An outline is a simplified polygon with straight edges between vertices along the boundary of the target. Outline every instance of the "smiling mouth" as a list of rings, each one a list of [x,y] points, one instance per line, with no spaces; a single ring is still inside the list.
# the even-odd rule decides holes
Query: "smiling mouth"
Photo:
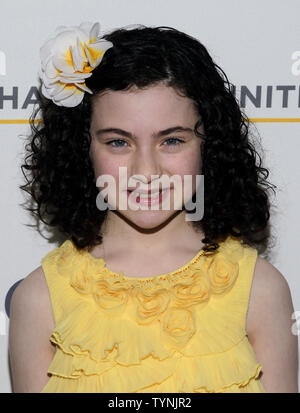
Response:
[[[149,189],[148,193],[146,192],[141,192],[137,190],[139,189],[129,190],[128,191],[129,193],[136,192],[134,193],[139,195],[138,196],[142,197],[140,198],[156,197],[160,194],[165,192],[169,189],[167,188],[163,188],[165,189],[160,189],[159,191],[151,192]]]
[[[140,203],[150,204],[154,202],[159,203],[161,203],[163,199],[163,196],[169,191],[169,187],[168,188],[162,189],[161,188],[159,192],[151,193],[149,190],[149,193],[139,193],[138,190],[127,190],[127,192],[128,198],[134,191],[135,195],[133,198],[135,202]]]

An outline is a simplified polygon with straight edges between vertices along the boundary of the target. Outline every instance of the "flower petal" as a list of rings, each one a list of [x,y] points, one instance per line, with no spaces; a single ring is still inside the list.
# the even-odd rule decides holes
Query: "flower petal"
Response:
[[[49,59],[45,67],[45,68],[44,72],[46,77],[52,79],[56,78],[59,73],[58,71],[53,64],[53,63],[52,59]]]
[[[99,22],[96,22],[92,27],[90,30],[89,35],[90,40],[91,42],[97,39],[98,35],[100,31],[100,26]]]
[[[88,61],[84,53],[83,52],[83,48],[78,37],[77,36],[77,40],[76,47],[71,47],[71,51],[74,65],[75,71],[79,71],[82,72],[83,70],[84,63]]]
[[[76,86],[70,85],[65,85],[63,89],[59,92],[55,94],[55,100],[63,100],[73,95],[76,91]]]
[[[59,80],[63,83],[83,83],[85,79],[85,77],[81,76],[75,77],[77,76],[60,76],[62,75],[58,76],[58,80]],[[87,77],[89,77],[88,75]]]
[[[82,22],[79,27],[80,30],[86,33],[89,38],[89,36],[90,32],[94,25],[94,23],[92,22]]]
[[[75,70],[72,58],[71,50],[71,46],[65,53],[63,56],[59,55],[57,55],[53,56],[52,61],[54,66],[59,70],[65,73],[69,74],[74,73]]]
[[[49,39],[40,49],[40,57],[42,64],[43,69],[51,56],[51,51],[55,41],[54,39]]]
[[[96,67],[101,61],[105,52],[110,48],[113,47],[113,43],[102,39],[103,40],[98,40],[94,42],[87,45],[86,46],[85,51],[88,50],[89,54],[86,52],[88,59],[90,55],[90,57],[89,62],[92,67]]]
[[[99,64],[102,59],[103,56],[105,51],[100,48],[99,46],[94,43],[91,45],[85,44],[84,46],[85,52],[87,56],[90,66],[94,68]]]
[[[78,105],[83,99],[84,95],[85,94],[77,89],[75,89],[75,93],[66,99],[58,101],[55,99],[53,99],[54,103],[55,103],[61,106],[70,107],[74,107]]]
[[[70,48],[72,59],[75,72],[76,71],[82,71],[83,63],[80,58],[78,54],[77,45],[75,46],[77,47],[71,46]]]
[[[71,47],[69,46],[75,46],[76,44],[77,37],[80,37],[79,38],[82,43],[90,41],[89,40],[88,34],[83,31],[78,29],[79,28],[71,28],[59,34],[58,33],[55,39],[55,42],[52,49],[52,54],[55,55],[64,55],[66,51]]]
[[[89,92],[87,93],[93,94],[93,92],[87,87],[85,83],[76,83],[76,86],[84,91]]]
[[[75,73],[75,72],[71,74],[61,73],[60,72],[59,77],[66,80],[66,79],[70,79],[70,81],[76,80],[85,79],[91,76],[91,73],[81,73],[83,72]]]
[[[44,96],[49,99],[52,99],[52,97],[49,93],[47,87],[46,89],[44,82],[42,85],[42,89],[41,89]],[[50,88],[49,91],[51,90]]]
[[[65,85],[64,84],[60,82],[56,82],[52,87],[52,91],[53,95],[57,95],[60,92],[65,88]]]

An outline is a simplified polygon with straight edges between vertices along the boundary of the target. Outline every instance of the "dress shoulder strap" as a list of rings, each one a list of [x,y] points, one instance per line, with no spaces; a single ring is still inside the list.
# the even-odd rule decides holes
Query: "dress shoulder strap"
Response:
[[[68,269],[71,269],[74,257],[75,259],[74,249],[71,245],[71,241],[67,240],[59,247],[55,248],[49,252],[42,258],[41,263],[43,271],[44,272],[49,292],[55,324],[57,325],[62,318],[70,295],[70,290],[69,279],[67,276],[69,273]]]
[[[230,325],[231,331],[235,331],[235,339],[242,335],[246,335],[246,320],[249,303],[250,295],[258,252],[255,248],[234,237],[228,237],[225,242],[221,243],[217,255],[212,257],[211,284],[214,289],[220,290],[220,294],[214,294],[211,298],[211,308],[217,311],[214,315],[215,319],[221,313],[224,327]]]
[[[258,253],[256,249],[252,247],[248,246],[244,246],[244,254],[239,264],[240,266],[240,278],[239,282],[241,298],[243,299],[244,304],[242,309],[243,313],[243,323],[246,330],[246,320],[249,306],[250,294],[253,282],[253,279]]]

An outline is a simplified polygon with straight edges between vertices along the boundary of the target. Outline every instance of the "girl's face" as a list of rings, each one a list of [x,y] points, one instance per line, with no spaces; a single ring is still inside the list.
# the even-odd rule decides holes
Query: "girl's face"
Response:
[[[192,197],[184,194],[184,175],[192,175],[192,194],[196,189],[196,175],[201,173],[201,153],[200,149],[201,139],[194,134],[194,127],[199,115],[191,99],[179,96],[173,88],[160,84],[144,89],[132,89],[128,91],[115,91],[109,90],[94,97],[90,130],[91,138],[90,155],[93,165],[96,179],[102,175],[111,175],[116,185],[116,190],[106,184],[99,186],[99,190],[107,188],[110,195],[105,197],[113,208],[134,224],[142,228],[153,228],[163,223],[178,211],[184,212],[184,203]],[[163,204],[156,204],[156,209],[147,200],[136,203],[133,196],[127,193],[127,188],[133,189],[150,190],[150,185],[164,175],[170,178],[177,174],[182,184],[182,188],[168,179],[160,188],[170,187],[163,197]],[[119,175],[119,167],[125,168],[126,174],[123,182],[127,187],[122,187]],[[119,209],[120,203],[120,192],[126,201],[126,209]],[[102,131],[106,129],[114,129],[114,131]],[[190,129],[181,131],[179,128]],[[136,210],[132,209],[132,204]]]

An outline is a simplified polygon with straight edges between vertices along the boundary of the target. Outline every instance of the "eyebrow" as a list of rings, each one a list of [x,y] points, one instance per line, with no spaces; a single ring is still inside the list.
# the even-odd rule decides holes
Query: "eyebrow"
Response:
[[[155,137],[159,137],[167,135],[171,133],[179,131],[184,132],[193,132],[193,129],[185,127],[179,126],[175,126],[164,130],[162,130],[157,133],[153,133],[152,135],[153,139]],[[122,129],[116,128],[106,128],[104,129],[100,129],[96,131],[96,135],[100,135],[104,133],[112,132],[114,133],[121,134],[129,138],[133,138],[135,136],[129,132]]]

